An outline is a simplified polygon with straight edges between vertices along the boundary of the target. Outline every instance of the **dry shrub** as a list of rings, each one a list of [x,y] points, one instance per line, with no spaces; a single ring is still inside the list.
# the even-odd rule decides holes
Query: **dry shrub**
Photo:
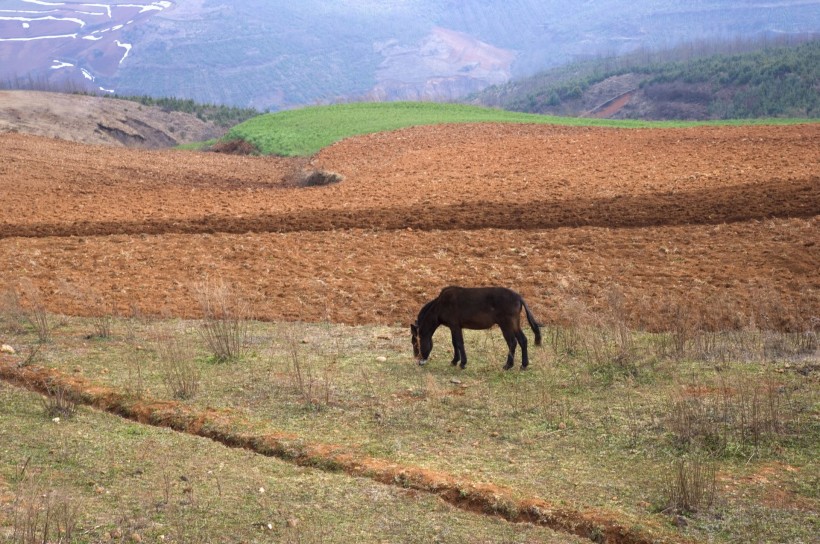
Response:
[[[680,446],[696,445],[720,454],[733,444],[758,446],[766,440],[773,438],[786,431],[787,416],[783,407],[787,404],[786,389],[769,375],[761,379],[755,378],[734,377],[730,382],[724,379],[718,386],[712,386],[695,381],[680,388],[669,404],[666,424]]]
[[[248,347],[250,309],[249,304],[236,295],[229,286],[221,282],[207,282],[197,287],[197,295],[203,314],[203,318],[199,331],[200,335],[208,347],[216,361],[222,362],[239,359],[246,354]]]
[[[564,355],[572,357],[580,351],[582,342],[579,330],[573,327],[558,325],[547,330],[545,335],[548,343],[556,355]]]
[[[608,305],[606,318],[607,326],[612,332],[617,352],[616,358],[621,361],[629,361],[633,359],[635,354],[635,346],[633,333],[628,323],[629,319],[628,314],[626,298],[620,288],[616,286],[608,293],[607,300]]]
[[[570,321],[569,326],[560,327],[552,332],[549,339],[558,354],[562,350],[570,356],[576,355],[585,362],[591,374],[595,375],[607,381],[611,381],[617,376],[635,376],[638,372],[637,353],[632,330],[628,327],[624,295],[615,287],[608,295],[606,309],[602,312],[594,312],[577,298],[566,300],[563,308]]]
[[[195,349],[187,338],[164,334],[156,334],[154,340],[154,345],[159,361],[163,382],[173,398],[185,400],[194,397],[199,389],[201,382],[201,372],[195,359]]]
[[[676,359],[683,359],[686,355],[688,347],[698,331],[699,323],[699,318],[696,312],[690,305],[680,302],[675,302],[665,308],[665,317],[669,324],[669,335],[671,342],[671,356]]]
[[[662,483],[665,500],[665,511],[670,513],[687,514],[695,513],[708,508],[713,504],[716,494],[716,470],[714,464],[698,457],[687,460],[683,459],[676,460],[665,475]]]
[[[124,356],[124,361],[127,372],[127,377],[125,388],[127,394],[139,398],[145,393],[145,383],[143,377],[143,370],[146,366],[150,357],[150,343],[145,336],[144,330],[153,330],[153,337],[158,340],[164,336],[159,330],[158,325],[153,323],[152,319],[142,316],[138,308],[132,305],[130,312],[130,317],[121,321],[124,331],[124,338],[128,348]]]
[[[10,543],[17,544],[39,544],[43,543],[58,544],[74,542],[78,535],[78,521],[82,509],[77,499],[61,491],[47,488],[40,483],[36,477],[24,475],[12,504],[12,525]]]
[[[51,322],[40,292],[38,288],[29,282],[23,282],[22,287],[24,296],[27,301],[26,305],[21,306],[24,321],[34,329],[39,342],[46,343],[51,340],[52,326]]]
[[[698,331],[693,339],[690,347],[691,354],[695,359],[712,362],[728,363],[734,360],[753,361],[760,360],[762,355],[761,335],[759,331],[747,329],[741,330],[710,330]]]
[[[24,332],[26,320],[19,294],[15,290],[9,289],[0,293],[0,322],[5,330],[17,334]]]
[[[98,338],[107,339],[113,337],[113,331],[117,313],[115,306],[110,302],[106,302],[102,296],[97,293],[91,293],[89,296],[89,302],[92,316],[90,319],[94,330],[93,335]]]
[[[21,358],[17,365],[17,366],[21,368],[32,365],[37,361],[43,346],[41,343],[34,343],[24,347],[20,352]]]
[[[127,368],[127,380],[125,386],[126,394],[139,398],[144,394],[145,389],[143,375],[143,367],[146,361],[146,356],[144,351],[139,346],[134,346],[126,353],[124,362]]]
[[[282,340],[287,353],[288,367],[287,371],[292,385],[299,395],[304,404],[311,407],[319,407],[331,405],[333,398],[334,382],[336,363],[334,358],[321,369],[314,358],[304,355],[300,347],[304,341],[297,338],[297,330],[295,326],[291,326],[284,331]]]
[[[768,331],[763,333],[762,345],[763,357],[767,360],[775,360],[785,358],[795,358],[813,356],[817,353],[818,347],[818,334],[816,328],[811,329],[798,332],[790,332]]]
[[[58,384],[48,383],[46,393],[41,399],[45,414],[49,418],[59,417],[65,419],[72,417],[76,412],[78,405],[78,401],[76,395],[68,389]]]
[[[86,313],[91,316],[89,320],[93,328],[90,337],[105,338],[111,338],[113,335],[113,328],[117,312],[113,303],[105,299],[95,286],[86,286],[78,285],[65,281],[61,281],[59,288],[61,292],[67,294],[73,298],[80,307],[85,308]]]

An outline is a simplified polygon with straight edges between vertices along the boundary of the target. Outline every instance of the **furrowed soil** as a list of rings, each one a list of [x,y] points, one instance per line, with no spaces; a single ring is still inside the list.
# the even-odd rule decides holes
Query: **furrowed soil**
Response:
[[[83,315],[98,311],[88,305],[92,294],[105,308],[159,315],[197,317],[196,284],[207,279],[223,279],[249,300],[260,319],[392,324],[410,322],[420,306],[447,284],[509,286],[521,292],[543,322],[569,319],[562,302],[572,298],[595,310],[615,291],[624,297],[624,310],[633,326],[664,327],[663,309],[679,303],[723,327],[772,305],[767,315],[777,327],[798,327],[794,317],[819,314],[820,125],[682,128],[678,129],[609,129],[500,124],[423,126],[348,139],[326,149],[311,159],[311,166],[344,175],[343,182],[325,187],[291,188],[282,179],[303,164],[294,159],[229,156],[191,152],[115,149],[14,134],[0,135],[0,162],[0,290],[34,285],[52,312]]]

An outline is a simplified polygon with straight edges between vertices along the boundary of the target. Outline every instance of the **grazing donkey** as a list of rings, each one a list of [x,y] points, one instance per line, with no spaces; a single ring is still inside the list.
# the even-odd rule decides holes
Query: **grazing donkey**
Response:
[[[416,322],[410,326],[414,354],[420,366],[426,364],[433,346],[432,335],[441,324],[450,328],[454,350],[452,365],[459,364],[463,370],[468,362],[465,350],[462,329],[488,329],[497,324],[500,327],[509,349],[504,370],[512,369],[516,345],[520,345],[522,354],[522,370],[528,367],[527,340],[521,328],[520,321],[521,307],[525,310],[527,319],[534,333],[536,346],[541,344],[541,335],[539,326],[524,300],[519,294],[507,288],[497,287],[466,288],[455,286],[450,286],[443,289],[437,297],[423,306],[418,315]]]

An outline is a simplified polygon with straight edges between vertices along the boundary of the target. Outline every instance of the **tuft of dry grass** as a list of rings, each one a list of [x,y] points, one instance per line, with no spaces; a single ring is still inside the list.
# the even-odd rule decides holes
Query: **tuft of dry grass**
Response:
[[[53,384],[48,386],[46,395],[42,397],[42,403],[46,417],[51,418],[60,418],[67,419],[74,416],[78,407],[78,402],[74,394],[63,386]]]
[[[27,305],[21,306],[24,321],[35,330],[39,343],[47,343],[51,340],[52,330],[52,324],[41,294],[38,288],[28,281],[22,284],[25,297],[28,301]]]
[[[298,338],[298,330],[294,327],[287,327],[283,332],[280,340],[287,354],[287,373],[293,388],[297,391],[303,403],[308,406],[315,407],[327,406],[332,403],[333,397],[335,368],[337,363],[335,357],[324,364],[319,364],[315,358],[303,352],[302,347],[304,340]]]
[[[769,373],[761,377],[733,377],[732,381],[721,379],[715,386],[696,379],[678,388],[667,408],[666,424],[679,445],[701,447],[719,454],[725,452],[732,444],[757,446],[786,432],[789,426],[791,414],[795,414],[796,407],[786,411],[785,406],[789,403],[788,390]]]
[[[664,476],[663,489],[665,500],[665,512],[684,514],[692,514],[708,508],[714,503],[716,496],[716,469],[714,464],[698,457],[694,457],[690,459],[678,459],[674,461]]]
[[[12,513],[11,518],[12,530],[8,543],[13,544],[59,544],[75,542],[75,538],[79,536],[78,523],[83,507],[76,498],[60,490],[47,488],[36,476],[23,474],[11,506]]]
[[[236,360],[244,356],[248,349],[248,322],[251,313],[249,304],[236,294],[224,281],[201,283],[197,288],[197,295],[203,314],[203,318],[199,330],[200,335],[205,342],[216,361],[221,362]]]
[[[26,320],[25,313],[18,292],[12,289],[8,289],[0,293],[0,322],[4,329],[12,333],[19,334],[24,332]]]
[[[193,398],[199,390],[202,378],[202,374],[195,358],[196,354],[194,347],[186,337],[157,334],[154,338],[154,348],[158,356],[163,383],[173,398],[184,400]]]

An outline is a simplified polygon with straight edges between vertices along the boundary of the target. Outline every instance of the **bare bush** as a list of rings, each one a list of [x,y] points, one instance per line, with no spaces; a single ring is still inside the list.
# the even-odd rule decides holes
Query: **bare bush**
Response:
[[[163,382],[173,398],[185,400],[194,397],[199,389],[201,381],[201,372],[195,359],[195,351],[189,340],[171,335],[155,335],[154,344],[159,361]]]
[[[65,387],[59,384],[49,383],[44,397],[42,397],[42,403],[46,416],[50,418],[60,417],[66,419],[72,417],[76,412],[78,405],[78,401],[76,395],[71,391]]]
[[[561,350],[569,348],[585,362],[591,373],[606,380],[612,380],[617,375],[634,376],[638,370],[637,365],[637,353],[632,330],[628,327],[624,296],[616,287],[608,295],[608,306],[604,312],[594,312],[577,299],[572,299],[565,303],[565,310],[570,317],[571,327],[557,330],[550,339],[555,347],[557,342],[562,342]]]
[[[807,330],[799,332],[766,331],[763,335],[762,346],[763,355],[766,360],[775,360],[785,358],[796,358],[814,355],[818,349],[818,336],[816,330]]]
[[[14,544],[40,544],[44,543],[57,544],[74,542],[77,534],[79,516],[82,510],[77,499],[60,491],[44,488],[35,477],[25,476],[22,481],[12,503],[12,530],[10,542]]]
[[[139,346],[135,346],[125,354],[125,362],[127,369],[127,381],[125,387],[127,394],[136,397],[141,397],[145,391],[143,376],[143,368],[146,358],[144,351]]]
[[[25,329],[26,320],[24,311],[21,303],[19,294],[14,290],[10,289],[0,293],[0,324],[7,330],[13,333],[22,333]]]
[[[698,331],[694,337],[690,346],[691,356],[699,360],[714,362],[726,363],[734,360],[753,361],[759,361],[762,357],[762,343],[760,331],[744,329],[742,330],[708,330]]]
[[[288,373],[292,384],[305,404],[314,407],[328,406],[332,400],[335,359],[321,370],[314,360],[302,353],[300,342],[296,336],[296,330],[291,327],[284,334],[283,340],[287,351],[288,363]]]
[[[93,335],[98,338],[107,339],[113,337],[113,328],[115,320],[114,313],[112,312],[104,312],[99,314],[98,314],[91,317],[91,321],[94,331]]]
[[[89,321],[93,327],[93,331],[90,336],[103,339],[111,338],[113,335],[113,328],[117,312],[115,305],[101,294],[96,286],[83,286],[63,281],[60,285],[60,290],[73,298],[79,306],[84,307],[90,316]]]
[[[247,353],[248,345],[250,309],[248,304],[239,297],[223,282],[211,282],[198,285],[197,293],[203,316],[199,331],[200,335],[217,361],[227,361],[239,359]]]
[[[666,423],[680,445],[697,445],[718,453],[724,452],[731,443],[757,446],[785,431],[787,418],[783,408],[787,401],[785,389],[770,376],[760,379],[734,377],[730,382],[724,379],[717,387],[696,382],[683,386],[670,402]]]
[[[46,343],[51,340],[52,325],[39,289],[29,282],[23,284],[24,295],[28,302],[27,305],[22,306],[23,320],[35,330],[39,342]]]
[[[548,342],[553,351],[557,355],[562,355],[573,356],[580,351],[581,339],[578,329],[567,326],[556,326],[548,329],[546,336]]]
[[[20,368],[32,365],[37,361],[43,346],[41,343],[33,343],[23,347],[20,351],[21,358],[17,365]]]
[[[665,511],[683,514],[695,513],[708,508],[713,504],[716,496],[716,470],[714,464],[696,457],[688,460],[684,459],[676,460],[665,475],[662,483],[666,507]]]

